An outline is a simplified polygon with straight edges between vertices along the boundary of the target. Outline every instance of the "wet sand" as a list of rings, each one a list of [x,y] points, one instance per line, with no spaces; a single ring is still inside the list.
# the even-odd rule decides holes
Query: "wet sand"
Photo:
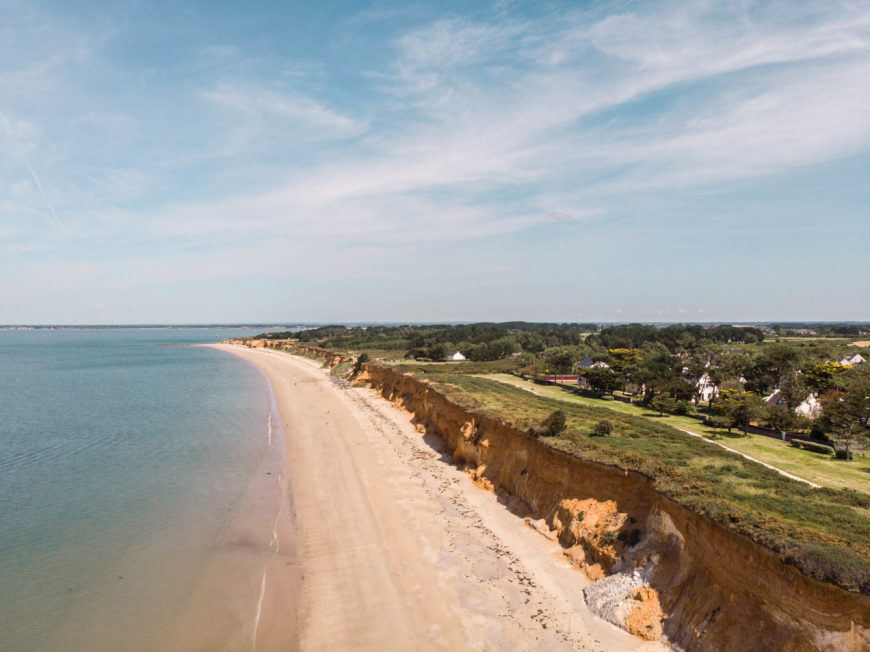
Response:
[[[267,423],[267,454],[250,480],[247,488],[236,509],[218,536],[210,557],[204,562],[192,591],[186,598],[155,649],[179,652],[225,650],[290,650],[298,648],[295,602],[300,592],[301,570],[298,561],[291,494],[289,461],[277,404],[273,404]]]
[[[583,602],[582,589],[588,582],[583,574],[568,565],[558,544],[546,539],[508,511],[492,493],[478,488],[440,452],[440,440],[416,432],[408,416],[366,389],[343,387],[312,361],[270,350],[214,345],[256,364],[271,381],[283,424],[295,523],[295,555],[291,560],[276,556],[267,567],[261,614],[255,638],[256,649],[349,650],[638,650],[662,649],[659,644],[646,643],[593,616]],[[301,584],[296,585],[294,572],[301,571]]]

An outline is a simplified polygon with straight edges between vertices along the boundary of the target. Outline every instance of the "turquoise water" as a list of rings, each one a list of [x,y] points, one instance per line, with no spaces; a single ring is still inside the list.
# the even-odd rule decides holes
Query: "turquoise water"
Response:
[[[254,475],[268,456],[267,421],[273,408],[266,379],[253,367],[229,354],[201,347],[159,345],[218,341],[241,332],[200,329],[132,330],[0,331],[0,650],[156,649],[158,637],[194,590],[223,531],[238,509]]]

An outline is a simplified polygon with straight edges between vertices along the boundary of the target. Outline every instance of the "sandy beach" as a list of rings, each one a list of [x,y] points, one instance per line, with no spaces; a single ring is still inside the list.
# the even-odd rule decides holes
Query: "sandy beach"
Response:
[[[416,432],[408,414],[396,409],[369,390],[342,386],[315,362],[279,352],[224,345],[214,347],[255,363],[271,382],[283,424],[295,532],[291,532],[289,512],[275,525],[279,550],[282,537],[294,537],[287,545],[296,552],[291,559],[276,554],[266,567],[261,614],[252,642],[256,649],[347,650],[661,650],[660,644],[646,643],[592,615],[584,603],[581,590],[589,581],[565,561],[559,545],[543,536],[506,509],[492,493],[477,487],[440,452],[439,440]]]

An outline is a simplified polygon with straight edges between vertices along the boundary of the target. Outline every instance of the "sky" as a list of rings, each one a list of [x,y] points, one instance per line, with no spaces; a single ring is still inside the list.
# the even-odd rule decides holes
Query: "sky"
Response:
[[[411,321],[675,321],[870,320],[870,2],[827,2],[435,2],[56,2],[0,0],[0,324]]]

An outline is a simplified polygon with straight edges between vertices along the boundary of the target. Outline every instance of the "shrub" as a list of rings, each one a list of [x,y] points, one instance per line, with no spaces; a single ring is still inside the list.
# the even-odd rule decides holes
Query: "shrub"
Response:
[[[551,436],[556,436],[565,431],[567,426],[566,416],[563,410],[557,409],[550,414],[545,421],[544,424],[546,435]]]
[[[835,453],[837,459],[841,460],[852,461],[854,457],[853,451],[844,449],[837,449]]]
[[[603,437],[611,434],[613,430],[613,425],[610,421],[606,419],[602,419],[597,422],[594,426],[592,432],[593,436],[599,436]]]
[[[354,374],[358,374],[360,372],[362,364],[364,364],[370,361],[370,357],[368,353],[364,352],[358,356],[356,361],[354,365]]]
[[[686,400],[682,400],[677,403],[676,414],[689,416],[694,415],[696,411],[695,406],[691,401]]]
[[[794,438],[790,441],[792,446],[813,452],[829,455],[833,455],[835,452],[834,448],[828,445],[801,439]]]
[[[830,439],[820,423],[814,421],[811,426],[809,431],[809,435],[811,439],[816,439],[824,441],[830,441]]]

